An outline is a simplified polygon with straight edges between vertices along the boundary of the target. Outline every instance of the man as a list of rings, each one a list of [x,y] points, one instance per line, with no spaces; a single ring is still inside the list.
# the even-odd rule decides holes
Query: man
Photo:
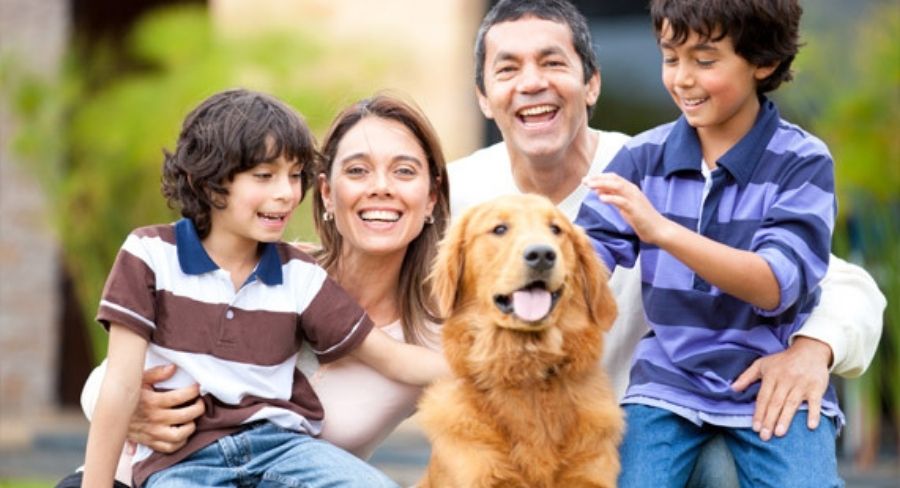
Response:
[[[449,164],[452,215],[457,215],[467,207],[506,193],[537,193],[548,197],[573,220],[588,189],[580,184],[583,177],[601,172],[628,138],[619,133],[594,130],[587,124],[600,92],[600,75],[585,18],[566,0],[501,0],[485,17],[478,32],[475,46],[477,99],[484,116],[496,122],[504,141]],[[803,401],[808,403],[811,421],[818,422],[820,401],[828,383],[829,369],[846,377],[860,376],[872,359],[880,335],[885,299],[869,275],[863,270],[832,256],[829,273],[823,282],[821,302],[786,351],[759,359],[735,381],[733,387],[740,391],[757,381],[762,381],[753,424],[763,439],[782,434]],[[640,270],[616,268],[610,280],[621,313],[606,339],[603,363],[620,397],[625,390],[631,356],[640,337],[648,331],[642,312]],[[724,480],[718,478],[721,465],[702,460],[697,465],[716,466],[704,475],[696,473],[694,486],[738,484],[733,473]]]

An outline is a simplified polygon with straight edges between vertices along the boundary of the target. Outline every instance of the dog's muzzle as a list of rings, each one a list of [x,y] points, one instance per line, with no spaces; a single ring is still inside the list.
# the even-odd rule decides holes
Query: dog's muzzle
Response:
[[[499,294],[494,296],[494,303],[503,314],[511,314],[523,322],[538,323],[551,313],[561,295],[562,289],[551,292],[546,288],[546,284],[542,281],[535,281],[518,290],[506,295]]]

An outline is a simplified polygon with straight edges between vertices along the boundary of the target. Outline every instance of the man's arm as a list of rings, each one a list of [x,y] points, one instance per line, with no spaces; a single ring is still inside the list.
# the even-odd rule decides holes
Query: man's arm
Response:
[[[861,375],[872,360],[881,334],[883,312],[887,301],[871,277],[865,270],[832,255],[827,274],[821,284],[822,294],[818,305],[802,328],[792,336],[792,343],[786,351],[761,358],[753,363],[733,384],[735,391],[742,391],[757,381],[762,381],[753,418],[754,428],[765,441],[773,435],[780,436],[785,434],[796,411],[805,400],[808,405],[808,427],[813,430],[818,426],[820,415],[820,403],[829,382],[829,365],[833,372],[849,378]]]
[[[850,379],[863,374],[873,359],[883,329],[883,315],[886,304],[886,299],[871,276],[862,268],[833,255],[830,259],[828,271],[820,286],[822,291],[819,303],[814,309],[802,328],[791,337],[792,343],[801,337],[815,339],[829,345],[833,357],[829,365],[832,372]]]

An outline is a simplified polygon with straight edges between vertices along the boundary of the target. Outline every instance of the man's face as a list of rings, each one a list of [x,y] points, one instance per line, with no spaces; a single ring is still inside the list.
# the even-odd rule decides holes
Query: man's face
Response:
[[[496,24],[485,35],[484,93],[476,93],[483,114],[496,122],[513,158],[539,159],[560,154],[567,149],[576,136],[587,128],[587,106],[595,103],[600,91],[599,74],[595,73],[585,84],[581,59],[575,51],[571,31],[566,24],[532,17],[525,17],[518,20]]]

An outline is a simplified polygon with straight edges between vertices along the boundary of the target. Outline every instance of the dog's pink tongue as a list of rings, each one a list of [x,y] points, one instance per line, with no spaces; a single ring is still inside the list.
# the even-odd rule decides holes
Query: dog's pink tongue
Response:
[[[549,313],[551,305],[551,295],[548,291],[539,289],[517,291],[512,294],[514,314],[519,318],[526,321],[536,321],[541,319]]]

